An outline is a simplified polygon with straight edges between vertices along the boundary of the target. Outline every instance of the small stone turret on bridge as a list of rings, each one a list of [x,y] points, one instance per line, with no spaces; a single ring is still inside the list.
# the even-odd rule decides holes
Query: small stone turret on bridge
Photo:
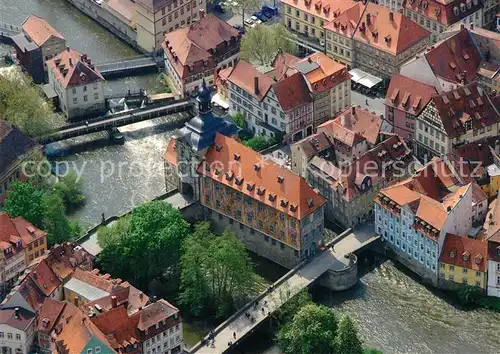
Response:
[[[324,274],[330,272],[349,277],[350,287],[356,284],[357,277],[352,277],[353,270],[357,270],[356,256],[350,255],[379,239],[373,229],[372,223],[353,232],[349,229],[340,235],[327,245],[326,249],[308,261],[304,261],[274,283],[272,287],[239,310],[217,328],[215,329],[213,339],[215,339],[214,343],[210,340],[208,345],[200,342],[191,349],[188,353],[219,354],[224,353],[232,349],[238,344],[272,313],[278,309],[291,298],[320,278]],[[334,274],[327,274],[330,278],[337,276]]]
[[[4,43],[11,44],[12,42],[12,37],[22,32],[20,31],[22,30],[20,26],[7,23],[3,22],[0,22],[0,43]]]

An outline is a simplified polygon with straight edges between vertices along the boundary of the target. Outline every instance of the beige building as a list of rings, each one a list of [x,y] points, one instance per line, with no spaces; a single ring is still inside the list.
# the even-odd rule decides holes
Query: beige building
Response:
[[[214,76],[216,70],[234,66],[238,62],[241,36],[239,31],[213,14],[204,15],[204,11],[199,10],[200,20],[196,23],[167,34],[162,44],[164,52],[166,74],[170,76],[172,82],[181,93],[188,95],[195,93],[201,86],[204,79],[208,85],[213,85],[215,81]]]
[[[69,119],[80,117],[87,115],[95,115],[104,113],[105,109],[104,86],[104,79],[87,56],[68,48],[53,59],[47,62],[49,73],[49,82],[59,97],[59,104],[61,109]]]
[[[137,44],[142,48],[150,52],[155,52],[161,49],[161,44],[164,39],[164,34],[186,26],[198,19],[199,9],[206,11],[206,0],[136,0],[136,17],[135,19],[137,31]]]
[[[382,6],[370,2],[366,5],[360,3],[346,11],[332,22],[325,26],[327,42],[326,51],[329,56],[349,67],[357,67],[378,77],[390,79],[391,75],[398,72],[402,64],[428,45],[430,32],[419,25],[400,14]]]
[[[349,0],[328,0],[324,1],[314,0],[282,0],[283,8],[283,15],[284,25],[293,33],[297,35],[296,40],[298,44],[308,49],[324,51],[325,45],[325,32],[323,27],[349,8],[356,6],[356,2]]]
[[[458,22],[465,24],[473,24],[478,27],[482,27],[483,23],[483,2],[479,0],[409,0],[403,3],[404,9],[404,15],[410,19],[418,23],[425,28],[432,32],[431,37],[432,43],[436,43],[439,39],[441,33],[445,31],[450,26]]]

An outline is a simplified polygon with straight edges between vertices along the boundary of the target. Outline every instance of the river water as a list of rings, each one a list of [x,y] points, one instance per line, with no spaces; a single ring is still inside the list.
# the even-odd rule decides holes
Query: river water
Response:
[[[439,292],[431,291],[389,260],[363,274],[356,288],[340,293],[336,293],[315,289],[316,300],[340,312],[349,312],[358,322],[361,334],[367,346],[381,349],[387,353],[500,353],[500,338],[497,333],[500,328],[500,315],[484,310],[465,311],[455,307],[452,301]],[[72,216],[86,226],[91,226],[99,222],[103,211],[107,216],[120,214],[165,192],[162,157],[170,133],[161,127],[167,118],[160,119],[135,124],[121,129],[126,137],[126,143],[122,146],[104,144],[105,135],[93,136],[95,143],[88,144],[89,138],[79,138],[71,143],[83,144],[84,149],[60,160],[65,161],[73,168],[82,172],[87,203]],[[137,55],[133,50],[63,0],[0,0],[0,21],[19,24],[31,13],[44,17],[59,31],[65,35],[69,45],[91,56],[95,63]],[[237,352],[274,354],[279,352],[270,339],[262,338],[258,332],[239,347]],[[128,78],[108,83],[108,89],[132,89],[138,87],[150,88],[154,83],[155,75],[136,78]],[[191,345],[199,339],[202,331],[193,324],[187,324],[186,342]],[[5,51],[7,47],[0,47],[0,51]]]

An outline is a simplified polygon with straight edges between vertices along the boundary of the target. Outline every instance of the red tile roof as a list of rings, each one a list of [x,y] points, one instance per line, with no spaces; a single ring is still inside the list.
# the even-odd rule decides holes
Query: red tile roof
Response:
[[[271,207],[287,214],[299,220],[312,213],[327,202],[309,186],[305,180],[289,170],[267,159],[263,156],[233,139],[217,133],[214,146],[210,147],[205,157],[205,163],[202,163],[198,169],[198,173],[211,178],[259,201]],[[258,195],[259,188],[264,189],[263,195]],[[238,178],[243,178],[239,186],[236,182]],[[250,183],[254,184],[254,188],[246,188]],[[282,200],[287,201],[286,206],[282,206]],[[231,178],[226,178],[226,173],[230,173]],[[314,202],[310,208],[309,204],[310,201]],[[208,172],[206,167],[211,167]],[[297,207],[292,210],[291,206]]]
[[[447,81],[454,83],[459,83],[470,82],[476,79],[478,70],[482,60],[481,55],[474,42],[468,30],[464,28],[455,34],[433,46],[424,54],[435,75]]]
[[[305,138],[301,140],[296,143],[294,143],[292,148],[300,148],[306,156],[306,157],[310,157],[319,153],[329,148],[333,148],[333,144],[328,137],[324,132],[318,132]]]
[[[273,87],[274,91],[281,106],[284,111],[287,112],[301,106],[305,104],[312,103],[312,98],[309,91],[309,88],[304,78],[299,72],[288,77],[277,83]]]
[[[90,84],[95,82],[104,81],[103,77],[100,73],[94,66],[89,58],[72,49],[68,49],[60,53],[52,59],[46,62],[47,66],[51,68],[56,78],[61,84],[65,88]]]
[[[476,130],[487,127],[500,122],[500,93],[495,96],[491,97],[487,94],[483,94],[478,88],[477,81],[454,90],[433,96],[432,100],[437,110],[445,130],[449,138],[454,138],[466,133],[465,124],[468,120],[472,123],[472,128]]]
[[[38,318],[38,331],[48,334],[50,333],[57,322],[65,307],[67,303],[49,298],[45,298],[40,310]]]
[[[112,279],[106,276],[100,275],[97,270],[91,272],[89,271],[85,271],[79,268],[76,268],[73,273],[72,277],[81,281],[85,283],[107,292],[111,294],[119,290],[130,286],[130,284],[126,282],[122,282],[121,279]]]
[[[496,243],[500,243],[500,204],[499,200],[500,193],[495,200],[491,202],[483,227],[486,232],[486,239]],[[500,258],[496,251],[495,254],[490,256],[496,258]]]
[[[0,248],[4,249],[11,247],[14,254],[23,249],[32,242],[46,236],[46,233],[35,227],[30,223],[21,217],[18,217],[10,219],[6,212],[0,212]],[[17,247],[17,241],[21,241],[21,247]]]
[[[295,70],[302,72],[301,67],[305,64],[308,68],[311,64],[318,66],[313,70],[303,73],[310,85],[311,90],[313,93],[328,90],[337,85],[351,78],[351,76],[344,65],[336,62],[325,54],[321,52],[317,52],[312,54],[296,63],[294,65]],[[306,64],[308,61],[309,65]]]
[[[164,160],[168,162],[173,166],[177,166],[177,154],[175,148],[176,144],[176,140],[170,136],[166,151],[164,154]]]
[[[487,257],[487,242],[481,241],[483,240],[472,239],[451,234],[447,234],[443,244],[441,254],[439,260],[440,262],[457,266],[477,271],[484,272],[486,271]]]
[[[361,2],[357,2],[355,5],[343,12],[332,21],[325,25],[324,29],[339,34],[345,37],[351,38],[356,30],[357,27],[366,6]]]
[[[39,288],[42,293],[46,296],[50,296],[58,287],[62,285],[62,282],[52,270],[45,259],[43,259],[36,266],[28,275],[32,280]]]
[[[215,68],[213,50],[219,52],[217,57],[231,49],[239,49],[239,40],[241,36],[238,31],[229,24],[213,14],[208,14],[200,19],[200,21],[166,34],[162,46],[168,59],[180,78],[184,78],[191,75],[211,69]],[[189,66],[193,66],[193,71],[189,72]],[[203,62],[208,61],[207,67]]]
[[[261,101],[265,96],[274,83],[273,79],[257,70],[254,66],[241,59],[236,65],[236,66],[228,68],[219,72],[219,76],[220,80],[225,80],[234,84]],[[258,77],[258,89],[257,94],[255,88],[255,78]]]
[[[446,26],[450,25],[463,19],[482,8],[482,1],[470,1],[471,7],[470,9],[466,6],[463,12],[460,7],[462,3],[465,7],[465,3],[461,0],[456,0],[443,2],[438,0],[425,0],[421,1],[415,0],[410,0],[403,2],[403,7],[413,11],[417,11],[421,15],[423,15]],[[457,15],[455,12],[455,6],[458,10]]]
[[[399,74],[394,74],[391,78],[385,101],[385,105],[414,115],[418,115],[428,103],[433,95],[437,94],[436,89],[432,86],[427,85]]]
[[[414,45],[426,39],[430,36],[430,32],[418,24],[412,21],[398,12],[394,12],[388,8],[383,6],[368,2],[357,29],[353,37],[358,41],[394,55],[402,53]]]
[[[64,37],[59,33],[44,19],[35,15],[31,15],[23,22],[22,27],[23,32],[29,36],[33,42],[35,42],[38,47],[42,46],[47,40],[53,36],[58,38],[64,40]]]
[[[272,72],[272,76],[268,74],[271,77],[275,76],[277,81],[281,80],[285,74],[289,76],[295,73],[296,71],[294,68],[296,63],[298,63],[301,59],[290,54],[285,52],[282,52],[277,55],[273,61],[271,65],[274,69]]]
[[[167,301],[163,299],[159,299],[159,300],[153,303],[142,309],[142,310],[139,314],[139,320],[137,326],[138,330],[144,331],[154,325],[175,315],[178,319],[180,321],[179,309],[178,309]]]
[[[28,332],[28,327],[32,324],[35,319],[35,314],[25,309],[21,308],[18,309],[18,316],[15,315],[16,310],[13,308],[11,309],[2,309],[0,312],[0,325],[4,325],[9,326],[15,328],[24,332]]]
[[[315,16],[325,21],[325,24],[329,22],[334,20],[339,14],[352,7],[356,6],[356,2],[351,0],[282,0],[282,3],[305,12]]]

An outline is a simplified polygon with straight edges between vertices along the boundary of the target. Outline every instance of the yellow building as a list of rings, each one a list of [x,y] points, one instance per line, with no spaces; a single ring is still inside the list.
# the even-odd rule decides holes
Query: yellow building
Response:
[[[356,6],[356,2],[349,0],[282,0],[283,6],[283,13],[284,25],[290,30],[309,38],[311,42],[316,43],[324,52],[325,42],[325,31],[323,27],[335,19],[339,14],[352,7]]]
[[[289,170],[263,158],[261,155],[233,139],[217,133],[214,146],[208,149],[205,160],[198,169],[200,176],[200,201],[213,221],[213,226],[221,231],[231,227],[250,250],[288,268],[292,268],[302,260],[315,253],[322,242],[324,229],[324,206],[325,200],[308,185],[305,180]]]
[[[442,288],[452,288],[464,285],[475,286],[485,290],[487,283],[487,242],[451,234],[447,234],[441,251],[439,273],[439,283]]]
[[[487,172],[489,179],[489,183],[483,186],[483,190],[487,195],[489,199],[495,198],[498,194],[498,192],[500,188],[500,169],[497,165],[493,164],[487,167]]]

